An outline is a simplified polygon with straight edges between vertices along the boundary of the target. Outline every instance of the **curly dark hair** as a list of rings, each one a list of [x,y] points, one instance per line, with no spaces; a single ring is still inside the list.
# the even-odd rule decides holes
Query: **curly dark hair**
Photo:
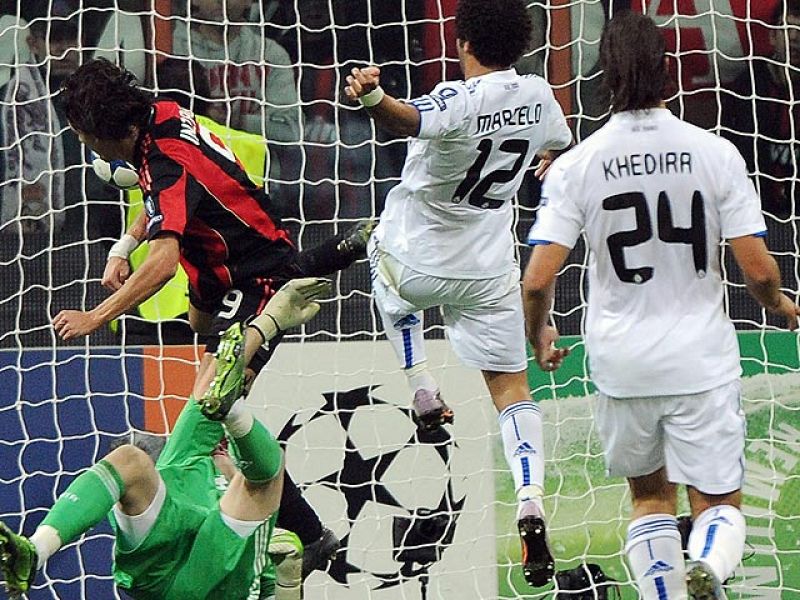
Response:
[[[604,83],[611,96],[612,112],[653,108],[663,100],[667,78],[667,71],[665,63],[665,41],[662,33],[651,18],[628,10],[616,14],[607,24],[601,36],[599,61],[604,75]]]
[[[153,100],[151,95],[137,86],[135,76],[130,72],[121,68],[102,58],[98,58],[85,63],[66,79],[62,85],[60,96],[70,125],[77,130],[101,139],[110,140],[120,140],[129,136],[131,126],[140,126],[145,124],[149,117]]]
[[[460,0],[457,6],[455,19],[456,33],[459,40],[470,42],[472,54],[483,66],[495,68],[508,68],[520,58],[529,47],[532,33],[532,22],[523,0]]]

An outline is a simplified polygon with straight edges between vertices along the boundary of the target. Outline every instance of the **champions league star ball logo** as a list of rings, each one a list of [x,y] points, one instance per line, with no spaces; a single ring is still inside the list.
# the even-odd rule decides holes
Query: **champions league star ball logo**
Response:
[[[338,504],[350,530],[341,539],[342,547],[327,572],[335,581],[347,587],[354,576],[368,579],[371,591],[391,588],[413,579],[419,580],[423,599],[426,595],[430,567],[440,559],[452,541],[466,496],[455,492],[459,482],[452,473],[451,462],[459,448],[444,428],[434,432],[418,432],[412,420],[412,411],[381,400],[373,396],[376,386],[359,388],[348,391],[323,393],[324,405],[301,424],[296,414],[286,423],[278,437],[287,448],[287,455],[320,443],[320,434],[327,440],[323,453],[308,449],[308,460],[303,464],[313,471],[311,480],[308,472],[292,474],[308,488],[323,494],[327,506]]]

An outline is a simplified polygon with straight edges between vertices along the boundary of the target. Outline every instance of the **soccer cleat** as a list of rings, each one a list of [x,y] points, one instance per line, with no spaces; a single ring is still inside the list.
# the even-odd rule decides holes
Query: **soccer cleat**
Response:
[[[26,537],[13,533],[4,523],[0,522],[0,566],[5,582],[5,586],[10,598],[21,598],[23,594],[29,591],[36,575],[37,555],[35,547]]]
[[[454,420],[454,412],[444,403],[438,390],[434,392],[429,390],[420,389],[415,392],[413,400],[413,405],[414,413],[413,418],[419,429],[426,431],[434,431],[441,426],[447,423],[453,424]]]
[[[552,580],[555,572],[555,566],[553,557],[549,547],[544,519],[538,507],[534,503],[528,502],[529,508],[525,507],[518,521],[518,527],[522,550],[522,565],[524,577],[530,586],[537,587],[544,586]]]
[[[726,596],[719,580],[708,565],[701,561],[693,561],[687,564],[687,572],[686,579],[689,598],[693,600],[726,600]]]
[[[337,552],[341,546],[340,540],[336,536],[330,529],[323,527],[322,536],[317,540],[305,546],[303,557],[302,574],[302,578],[304,581],[313,570],[326,570],[329,562],[335,560]]]
[[[244,335],[241,323],[234,323],[223,333],[216,354],[216,374],[211,384],[201,400],[200,405],[202,414],[210,420],[219,421],[223,420],[230,410],[232,406],[242,395],[245,384]]]
[[[366,253],[367,243],[371,235],[377,224],[373,219],[366,219],[360,221],[352,228],[345,233],[342,239],[337,245],[337,249],[340,253],[353,255],[354,260],[360,258],[366,258]]]

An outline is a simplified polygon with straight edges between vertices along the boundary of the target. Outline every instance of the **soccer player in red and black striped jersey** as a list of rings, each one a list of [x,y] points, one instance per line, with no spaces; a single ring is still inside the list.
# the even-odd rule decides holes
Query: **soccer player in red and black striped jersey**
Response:
[[[124,160],[137,167],[146,209],[111,252],[104,279],[116,291],[90,311],[63,310],[52,321],[58,335],[66,340],[87,335],[149,298],[173,277],[180,262],[190,279],[189,322],[196,332],[210,335],[194,386],[193,397],[201,400],[215,374],[214,355],[219,337],[233,322],[241,322],[260,313],[272,295],[289,279],[321,276],[345,268],[362,256],[372,224],[366,223],[307,252],[298,252],[278,218],[271,212],[269,194],[251,181],[234,154],[219,138],[197,123],[192,112],[169,100],[157,100],[136,85],[134,75],[101,58],[85,64],[63,82],[62,96],[68,120],[81,141],[105,160]],[[145,238],[150,244],[146,261],[132,274],[126,257]],[[282,332],[248,365],[257,371],[264,366],[281,337]]]

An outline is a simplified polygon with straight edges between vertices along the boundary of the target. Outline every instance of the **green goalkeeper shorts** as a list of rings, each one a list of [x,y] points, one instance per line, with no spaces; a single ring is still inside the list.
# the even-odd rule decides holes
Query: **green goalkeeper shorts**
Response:
[[[166,468],[159,471],[167,489],[166,498],[153,527],[139,546],[130,550],[116,547],[114,574],[117,584],[137,600],[184,600],[245,599],[259,588],[261,575],[266,565],[268,545],[275,517],[262,525],[250,536],[243,538],[229,528],[222,519],[217,501],[209,509],[207,497],[199,502],[188,495],[186,470]],[[193,493],[209,493],[201,488]]]

